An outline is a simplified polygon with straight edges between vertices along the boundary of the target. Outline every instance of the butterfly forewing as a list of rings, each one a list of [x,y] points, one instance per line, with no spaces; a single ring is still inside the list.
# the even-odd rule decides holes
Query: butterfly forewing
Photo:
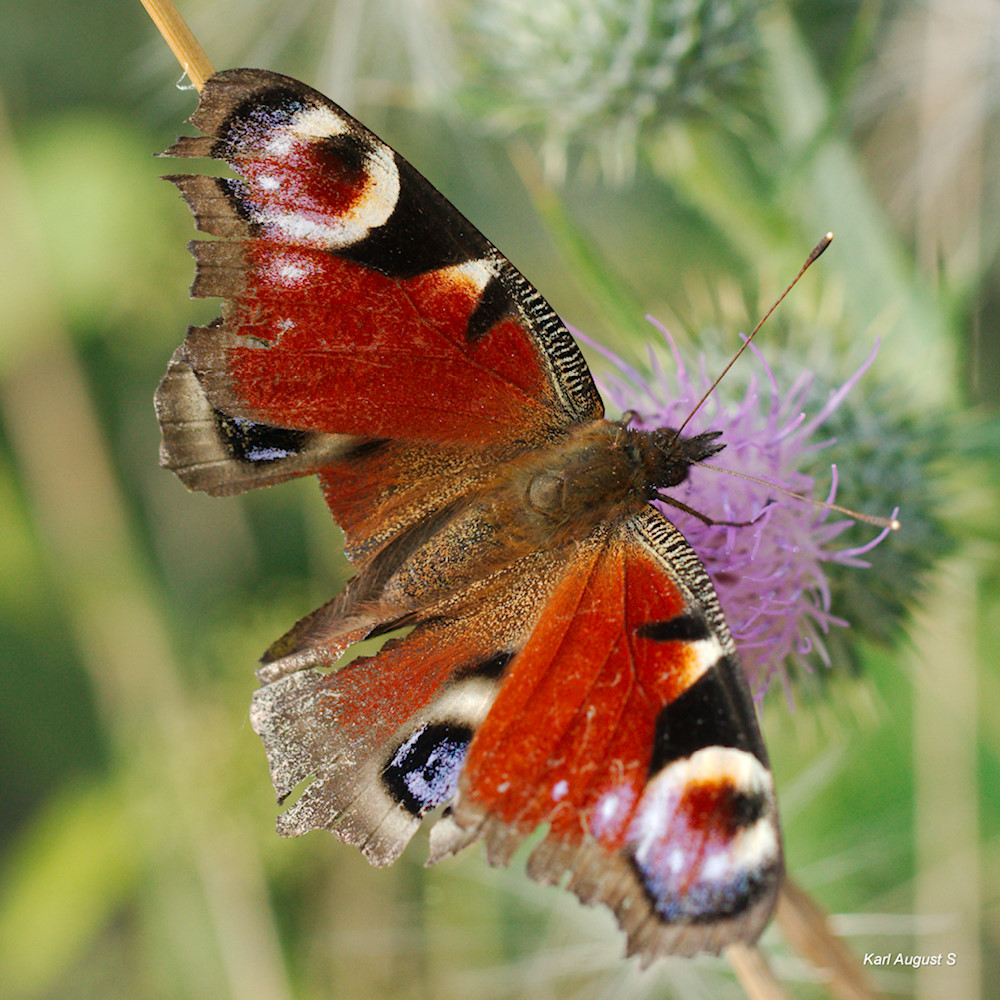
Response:
[[[566,878],[581,900],[608,905],[644,959],[756,940],[772,909],[781,870],[781,847],[771,778],[747,686],[711,584],[688,543],[646,501],[657,492],[650,469],[665,468],[640,433],[603,421],[603,407],[578,346],[543,298],[469,222],[398,154],[334,104],[298,81],[262,71],[234,69],[209,79],[192,122],[205,134],[179,140],[169,155],[223,159],[236,177],[173,176],[209,240],[191,244],[198,265],[193,294],[223,299],[221,319],[190,331],[156,394],[164,441],[160,459],[191,487],[222,495],[315,472],[358,572],[339,596],[301,621],[267,651],[252,714],[281,800],[304,782],[304,793],[278,821],[282,834],[328,828],[381,865],[397,857],[426,815],[445,807],[431,835],[433,861],[483,837],[490,861],[502,864],[536,827],[546,829],[529,859],[529,873],[544,883]],[[355,641],[403,629],[376,654],[330,672],[334,660]]]
[[[528,866],[541,881],[556,881],[568,870],[570,886],[587,902],[607,902],[628,932],[631,946],[648,954],[715,949],[736,939],[756,937],[772,911],[781,867],[781,848],[773,789],[750,695],[711,585],[685,540],[656,511],[649,509],[577,549],[526,642],[507,668],[507,677],[470,746],[451,823],[461,843],[460,829],[481,827],[494,860],[505,862],[522,838],[544,823],[549,831]],[[439,853],[447,853],[446,833],[436,836]]]
[[[224,159],[239,175],[239,179],[173,177],[191,205],[200,229],[225,239],[191,245],[199,266],[193,294],[225,299],[222,325],[190,331],[184,353],[211,405],[231,418],[301,431],[487,445],[538,440],[569,423],[600,418],[603,408],[579,349],[549,306],[501,254],[402,158],[336,105],[297,81],[262,71],[234,70],[213,76],[191,121],[209,135],[180,140],[167,154]]]

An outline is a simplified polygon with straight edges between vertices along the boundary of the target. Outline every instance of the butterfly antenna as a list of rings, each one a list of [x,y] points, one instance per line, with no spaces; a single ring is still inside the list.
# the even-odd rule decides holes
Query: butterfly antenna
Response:
[[[684,429],[715,390],[717,386],[751,343],[753,338],[807,270],[827,248],[833,240],[833,232],[828,232],[815,246],[792,281],[756,324],[739,349],[694,407],[680,426],[674,433],[673,440],[679,439]]]
[[[895,531],[901,529],[901,522],[894,516],[890,518],[865,513],[828,501],[823,501],[807,495],[799,493],[762,478],[702,461],[691,462],[691,464],[729,475],[761,485],[792,498],[811,504],[815,507],[845,514],[856,521],[884,529]]]

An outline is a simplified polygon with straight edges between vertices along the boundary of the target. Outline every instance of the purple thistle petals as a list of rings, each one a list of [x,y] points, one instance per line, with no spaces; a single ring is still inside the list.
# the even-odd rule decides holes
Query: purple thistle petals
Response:
[[[880,346],[880,340],[876,338],[873,349],[857,371],[837,390],[831,392],[827,402],[806,428],[806,433],[810,434],[824,423],[836,409],[874,362]]]
[[[809,417],[805,406],[816,381],[812,373],[802,372],[784,392],[754,343],[750,347],[763,371],[752,375],[740,400],[728,406],[717,391],[693,417],[684,434],[721,429],[726,447],[707,468],[692,467],[688,480],[672,492],[677,499],[713,519],[753,522],[745,527],[706,524],[667,503],[656,504],[683,533],[707,567],[740,651],[752,686],[759,698],[775,678],[787,688],[789,663],[811,670],[807,656],[829,666],[830,659],[823,638],[832,628],[850,625],[831,611],[831,587],[823,564],[866,567],[862,556],[884,539],[887,529],[865,545],[838,550],[833,542],[853,521],[828,519],[831,512],[721,471],[725,469],[760,478],[780,488],[811,497],[817,484],[804,470],[816,452],[832,444],[833,438],[816,439],[816,434],[873,362],[878,345],[855,373]],[[609,350],[575,331],[578,337],[609,360],[617,371],[599,381],[607,399],[622,411],[638,412],[634,425],[639,428],[679,427],[713,381],[702,355],[695,374],[684,364],[676,343],[663,325],[651,319],[666,341],[676,369],[667,373],[657,353],[650,348],[650,374],[646,377]],[[837,469],[832,466],[828,502],[833,502],[837,491]]]

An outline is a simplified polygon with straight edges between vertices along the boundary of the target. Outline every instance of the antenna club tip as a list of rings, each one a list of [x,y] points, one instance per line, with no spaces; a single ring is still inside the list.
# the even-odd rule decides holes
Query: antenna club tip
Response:
[[[823,238],[817,243],[809,255],[803,267],[803,271],[810,266],[829,246],[833,239],[833,232],[827,232]]]
[[[889,522],[889,527],[892,531],[896,531],[900,530],[902,526],[900,521],[896,518],[892,518]]]

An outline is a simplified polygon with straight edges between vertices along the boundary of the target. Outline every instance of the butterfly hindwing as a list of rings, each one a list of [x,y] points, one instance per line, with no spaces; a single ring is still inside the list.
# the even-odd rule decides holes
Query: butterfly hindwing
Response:
[[[568,884],[585,902],[608,904],[628,934],[630,950],[652,955],[713,950],[758,936],[773,909],[782,863],[773,787],[750,696],[711,585],[681,534],[651,508],[615,529],[598,531],[562,562],[532,558],[485,583],[477,593],[436,609],[431,624],[332,674],[303,671],[264,686],[255,697],[254,728],[263,736],[279,797],[313,774],[315,781],[278,825],[288,835],[326,826],[381,864],[396,858],[426,812],[450,802],[450,810],[431,830],[432,861],[484,838],[491,862],[504,865],[526,837],[543,824],[548,832],[529,858],[529,874],[547,884],[569,875]]]
[[[558,562],[534,554],[426,610],[423,621],[404,637],[390,639],[376,655],[359,659],[331,673],[309,669],[288,673],[258,689],[251,712],[252,725],[263,740],[279,800],[288,796],[299,783],[312,779],[304,793],[279,821],[279,832],[293,836],[323,827],[361,848],[375,863],[386,864],[398,856],[425,813],[451,800],[470,740],[486,716],[516,649],[522,644],[540,610],[538,596],[552,589],[562,568]]]
[[[310,782],[295,804],[279,818],[278,831],[284,835],[297,835],[322,827],[360,848],[374,864],[387,864],[396,859],[417,829],[423,814],[451,799],[471,733],[481,721],[495,692],[494,664],[504,661],[501,652],[478,650],[460,630],[430,626],[387,644],[377,656],[360,659],[332,674],[311,670],[296,671],[260,688],[254,699],[250,720],[264,742],[279,800],[288,796],[300,782]]]

